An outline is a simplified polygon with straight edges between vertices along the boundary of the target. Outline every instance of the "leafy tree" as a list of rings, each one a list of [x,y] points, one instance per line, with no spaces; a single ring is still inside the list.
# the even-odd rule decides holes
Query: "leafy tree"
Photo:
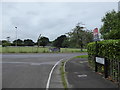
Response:
[[[28,39],[24,40],[24,45],[27,46],[33,46],[34,44],[34,43],[31,39]]]
[[[63,42],[62,45],[63,48],[68,48],[70,46],[69,39],[70,38],[66,37]]]
[[[73,29],[72,30],[72,31],[68,33],[67,32],[69,39],[70,47],[82,48],[81,49],[82,52],[82,49],[85,45],[93,40],[93,37],[92,32],[88,31],[84,31],[83,28],[85,28],[78,25]]]
[[[15,40],[13,41],[13,45],[16,45],[17,42],[17,46],[23,46],[24,44],[24,42],[20,39]]]
[[[113,10],[113,11],[106,13],[105,17],[102,18],[103,25],[102,26],[100,30],[100,32],[102,35],[104,39],[120,39],[120,22],[119,24],[120,20],[120,12],[117,13],[117,12]]]
[[[67,35],[62,35],[60,36],[56,39],[53,41],[53,46],[60,48],[61,47],[66,47],[64,46],[65,44],[63,46],[63,43],[65,43],[64,39],[65,41],[67,37],[65,36]]]
[[[39,44],[38,47],[39,45],[45,47],[49,42],[49,38],[45,37],[40,37],[42,38],[38,39],[37,44]]]
[[[2,40],[2,46],[4,47],[12,45],[11,44],[11,43],[5,40]]]

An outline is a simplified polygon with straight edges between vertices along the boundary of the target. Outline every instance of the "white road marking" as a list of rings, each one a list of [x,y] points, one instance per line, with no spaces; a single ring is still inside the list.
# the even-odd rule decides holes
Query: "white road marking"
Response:
[[[82,75],[76,75],[81,78],[82,77],[86,77],[88,76],[84,74]]]
[[[87,63],[89,61],[80,61],[78,62],[82,64],[83,63]]]
[[[2,62],[2,64],[24,64],[33,65],[37,66],[35,65],[41,65],[48,64],[52,64],[54,62],[41,62],[43,63],[35,62]]]
[[[63,60],[65,59],[60,59],[52,68],[49,74],[48,80],[46,86],[46,90],[50,89],[49,88],[51,78],[53,71],[57,65],[57,64]]]

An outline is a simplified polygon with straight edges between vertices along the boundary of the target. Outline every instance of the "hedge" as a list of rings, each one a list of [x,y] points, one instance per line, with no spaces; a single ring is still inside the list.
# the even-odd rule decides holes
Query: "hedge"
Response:
[[[96,42],[89,43],[87,46],[88,54],[88,58],[90,66],[94,69],[95,67],[95,56],[106,58],[107,61],[108,59],[109,65],[109,76],[111,76],[114,80],[118,81],[118,77],[119,79],[120,78],[119,73],[120,71],[119,70],[120,64],[119,66],[120,60],[120,39],[116,40],[111,40],[97,41],[97,45],[96,46]],[[99,67],[100,67],[102,68],[98,71],[101,72],[103,71],[103,67],[99,65]],[[97,54],[96,51],[96,49],[97,50]],[[116,76],[117,78],[115,78]],[[96,48],[97,46],[97,49]]]

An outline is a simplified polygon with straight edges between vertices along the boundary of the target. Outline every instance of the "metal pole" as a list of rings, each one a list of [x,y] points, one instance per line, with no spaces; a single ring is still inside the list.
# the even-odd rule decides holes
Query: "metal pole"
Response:
[[[15,27],[16,29],[16,47],[17,45],[17,27]]]

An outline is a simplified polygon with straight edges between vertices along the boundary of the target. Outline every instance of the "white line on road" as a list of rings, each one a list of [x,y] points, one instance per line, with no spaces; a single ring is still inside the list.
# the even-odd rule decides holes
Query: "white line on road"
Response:
[[[46,90],[50,89],[49,88],[51,76],[53,72],[53,71],[57,65],[57,64],[63,60],[65,59],[60,59],[52,68],[49,74],[48,80],[46,86]]]

